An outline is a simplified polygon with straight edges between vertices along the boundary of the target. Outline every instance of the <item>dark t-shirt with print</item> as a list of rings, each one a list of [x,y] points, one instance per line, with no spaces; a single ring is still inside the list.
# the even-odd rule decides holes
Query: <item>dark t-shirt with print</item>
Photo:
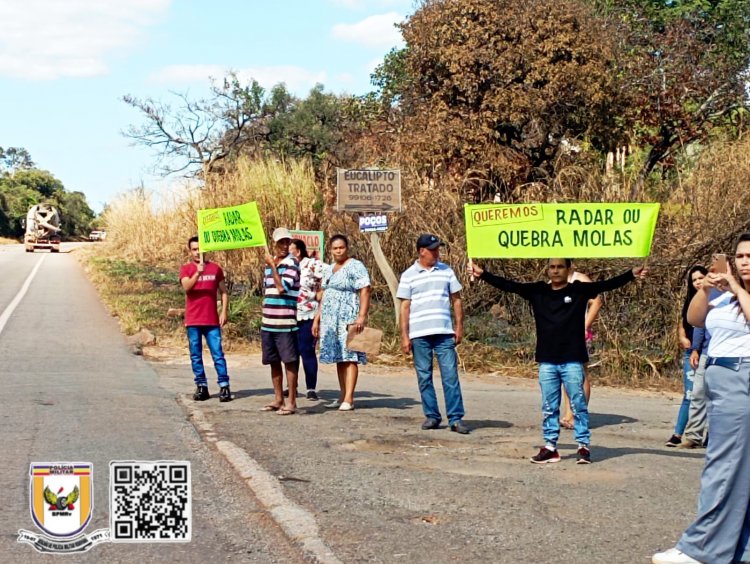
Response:
[[[559,289],[553,289],[550,284],[544,282],[522,283],[494,275],[486,271],[482,274],[481,279],[503,291],[516,293],[530,302],[534,314],[537,338],[535,361],[540,362],[560,364],[570,362],[588,362],[588,354],[585,341],[585,318],[588,301],[602,292],[615,289],[635,279],[630,269],[619,276],[599,282],[587,282],[575,281]]]

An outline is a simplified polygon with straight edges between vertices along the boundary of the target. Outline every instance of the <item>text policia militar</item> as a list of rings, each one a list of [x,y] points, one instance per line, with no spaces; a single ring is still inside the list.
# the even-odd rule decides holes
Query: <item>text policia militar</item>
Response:
[[[471,257],[543,258],[559,252],[562,256],[573,258],[613,256],[631,257],[644,256],[648,254],[658,212],[658,204],[632,204],[615,203],[611,204],[535,204],[466,206],[467,243]]]

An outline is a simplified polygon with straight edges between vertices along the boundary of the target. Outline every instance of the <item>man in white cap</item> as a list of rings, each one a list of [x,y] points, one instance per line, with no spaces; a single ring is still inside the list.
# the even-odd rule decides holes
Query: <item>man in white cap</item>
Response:
[[[289,251],[292,236],[287,228],[279,227],[273,231],[274,257],[267,253],[265,257],[266,265],[264,273],[264,297],[262,307],[261,343],[262,347],[262,364],[271,366],[271,373],[275,399],[263,408],[264,411],[274,411],[280,415],[290,415],[296,412],[296,393],[289,393],[288,404],[284,405],[283,386],[283,375],[286,370],[288,390],[297,390],[299,362],[297,331],[297,302],[300,285],[300,272],[299,263]]]
[[[401,300],[400,311],[401,349],[406,354],[412,353],[414,361],[425,419],[422,425],[423,430],[439,429],[441,421],[441,416],[433,382],[433,357],[438,359],[445,401],[446,413],[451,431],[461,434],[469,434],[470,428],[463,423],[464,409],[458,373],[458,361],[455,347],[461,342],[463,333],[463,310],[460,292],[462,288],[452,268],[439,260],[440,247],[444,243],[433,234],[422,234],[416,242],[418,257],[414,264],[402,274],[396,296]],[[451,305],[455,316],[455,323],[451,317]]]

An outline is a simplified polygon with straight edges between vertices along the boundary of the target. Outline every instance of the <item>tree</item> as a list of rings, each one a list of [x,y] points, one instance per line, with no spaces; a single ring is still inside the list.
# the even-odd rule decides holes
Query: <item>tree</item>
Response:
[[[8,180],[9,185],[27,189],[37,193],[41,199],[49,199],[65,191],[63,183],[48,171],[37,169],[25,169],[17,170]]]
[[[131,126],[124,134],[138,143],[157,150],[165,174],[186,171],[190,174],[200,172],[204,175],[213,172],[219,162],[241,149],[244,145],[257,139],[258,132],[253,128],[259,125],[258,119],[262,113],[265,90],[253,79],[247,86],[242,84],[235,73],[231,73],[219,83],[212,86],[212,98],[205,100],[190,100],[186,94],[174,93],[181,104],[176,108],[149,98],[142,100],[131,95],[122,96],[124,102],[141,111],[146,122],[139,126]]]
[[[268,144],[271,149],[281,155],[287,155],[296,158],[311,157],[314,166],[318,168],[322,161],[332,154],[342,139],[345,126],[342,100],[336,95],[324,92],[324,86],[318,83],[310,92],[307,98],[301,100],[289,98],[282,111],[277,111],[273,117],[268,120]]]
[[[65,237],[82,236],[88,233],[95,215],[93,211],[89,206],[85,196],[82,192],[78,191],[69,192],[64,191],[55,199],[60,213],[61,221],[61,229]]]
[[[19,237],[23,232],[20,220],[25,217],[30,207],[41,202],[51,203],[58,208],[61,218],[63,236],[81,236],[87,233],[94,214],[87,202],[83,192],[67,192],[62,182],[49,172],[33,168],[31,169],[17,169],[0,177],[0,235]]]
[[[406,44],[405,52],[393,54],[391,74],[404,91],[388,95],[405,110],[403,143],[419,162],[434,163],[431,168],[456,176],[477,173],[490,187],[512,186],[554,175],[555,161],[560,154],[564,139],[585,139],[602,148],[615,145],[620,128],[613,110],[619,102],[614,73],[614,37],[605,20],[595,15],[592,9],[575,0],[544,0],[522,3],[505,0],[425,0],[411,18],[401,26]]]
[[[26,149],[19,147],[9,147],[6,149],[0,148],[0,171],[12,171],[22,169],[29,169],[35,166],[28,151]]]
[[[744,0],[597,0],[597,8],[618,22],[623,40],[618,61],[621,88],[629,115],[626,120],[633,124],[632,141],[647,146],[648,152],[630,197],[635,198],[649,173],[659,164],[668,164],[675,150],[697,141],[705,140],[713,128],[726,123],[736,110],[745,107],[747,101],[746,84],[750,62],[750,2]]]

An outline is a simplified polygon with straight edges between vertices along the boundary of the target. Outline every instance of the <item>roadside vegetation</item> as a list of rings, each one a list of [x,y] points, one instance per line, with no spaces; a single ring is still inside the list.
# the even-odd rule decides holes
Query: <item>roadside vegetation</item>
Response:
[[[78,239],[87,236],[95,217],[95,213],[89,206],[85,196],[81,191],[67,191],[62,183],[50,172],[37,168],[28,151],[21,147],[10,147],[4,148],[0,146],[0,245],[4,239],[17,244],[23,237],[22,219],[26,217],[29,208],[38,203],[50,203],[59,210],[61,221],[60,227],[64,240]]]
[[[357,216],[336,212],[335,174],[337,168],[399,168],[402,172],[404,212],[392,214],[380,244],[394,271],[399,273],[415,260],[414,242],[418,234],[431,231],[449,243],[442,256],[462,278],[467,316],[465,341],[458,350],[466,370],[533,375],[533,319],[524,301],[467,280],[463,204],[487,202],[659,202],[662,206],[649,265],[651,279],[606,295],[598,324],[591,374],[598,383],[665,389],[682,387],[676,327],[685,290],[684,275],[692,264],[708,262],[713,252],[729,251],[737,234],[750,229],[750,149],[746,82],[750,59],[750,3],[739,1],[547,0],[526,5],[506,0],[424,0],[401,26],[405,47],[391,51],[372,76],[374,91],[364,96],[334,95],[317,86],[304,99],[293,95],[281,84],[267,92],[254,81],[244,83],[233,73],[214,83],[212,98],[198,101],[181,94],[174,105],[123,96],[142,118],[127,133],[139,144],[154,148],[167,173],[186,169],[195,187],[169,202],[141,187],[112,202],[104,217],[110,239],[98,249],[92,268],[104,272],[120,261],[136,271],[177,273],[187,238],[196,232],[196,210],[257,201],[268,232],[277,226],[345,233],[352,241],[352,254],[366,263],[373,278],[374,304],[370,322],[387,332],[382,362],[402,362],[390,293],[374,261],[369,239],[359,233]],[[228,273],[237,322],[228,331],[238,339],[257,339],[262,258],[258,249],[213,254]],[[488,269],[523,281],[544,277],[544,261],[487,261]],[[577,268],[599,280],[634,266],[629,260],[580,260]],[[149,274],[132,289],[146,293],[158,290]],[[149,322],[144,316],[126,326],[130,330]],[[175,279],[173,303],[182,303]],[[105,280],[116,286],[119,274]]]

